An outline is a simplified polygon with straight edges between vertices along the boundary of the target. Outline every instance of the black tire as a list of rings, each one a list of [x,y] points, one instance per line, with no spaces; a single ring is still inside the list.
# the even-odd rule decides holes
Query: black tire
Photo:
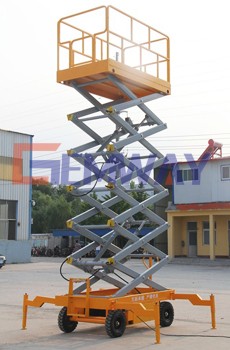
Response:
[[[105,328],[108,335],[109,336],[112,338],[114,338],[122,336],[126,328],[126,318],[124,312],[121,310],[115,310],[109,312],[106,318],[105,324]]]
[[[78,324],[79,323],[75,321],[71,321],[69,316],[67,314],[67,309],[68,308],[64,307],[60,310],[58,317],[58,325],[61,331],[62,331],[65,333],[69,333],[73,332],[76,328]]]
[[[161,327],[169,327],[172,323],[174,319],[174,310],[172,304],[168,302],[161,302],[160,305],[160,323]]]

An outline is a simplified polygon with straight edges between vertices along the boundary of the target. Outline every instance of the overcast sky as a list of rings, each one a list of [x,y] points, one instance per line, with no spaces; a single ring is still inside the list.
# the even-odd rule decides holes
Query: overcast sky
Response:
[[[171,74],[172,94],[159,100],[156,104],[151,104],[152,111],[168,125],[168,129],[156,135],[156,146],[164,153],[175,153],[180,160],[184,153],[192,153],[195,159],[201,154],[210,138],[223,143],[223,154],[230,157],[230,86],[230,46],[229,42],[230,28],[228,0],[196,0],[191,1],[179,0],[144,0],[140,1],[122,0],[101,1],[90,0],[0,0],[0,31],[1,35],[0,68],[0,128],[13,130],[34,135],[34,142],[58,142],[62,145],[51,157],[56,160],[65,150],[76,146],[80,140],[77,136],[77,127],[66,119],[67,114],[84,108],[84,100],[72,89],[56,83],[56,23],[62,17],[102,5],[112,5],[135,17],[168,35],[171,41]]]

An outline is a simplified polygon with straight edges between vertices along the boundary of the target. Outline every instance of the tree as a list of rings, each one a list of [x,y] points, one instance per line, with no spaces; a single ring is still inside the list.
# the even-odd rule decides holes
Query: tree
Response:
[[[50,196],[49,195],[44,193],[39,190],[33,192],[33,199],[35,202],[35,206],[33,207],[32,216],[33,218],[32,233],[44,233],[49,232],[49,231],[48,209],[51,204],[52,200]]]
[[[133,191],[131,193],[132,197],[140,203],[147,199],[149,196],[147,192],[145,191],[144,190],[144,186],[142,182],[137,185],[137,186],[131,182],[130,186],[131,190],[133,187]],[[145,215],[142,213],[140,212],[134,215],[135,220],[143,220],[147,219]],[[137,189],[136,191],[134,190]],[[140,191],[137,190],[139,189]]]
[[[125,202],[127,201],[122,200],[110,207],[110,209],[114,211],[115,213],[120,214],[129,209],[130,207],[129,203]],[[110,194],[106,195],[103,196],[103,200],[106,201],[114,197],[115,195],[112,191]]]
[[[33,180],[33,198],[35,205],[32,210],[33,223],[32,228],[32,233],[46,233],[51,231],[56,228],[66,228],[66,221],[81,212],[81,200],[75,197],[68,191],[66,186],[54,186],[44,180],[38,179]]]
[[[99,225],[106,224],[108,219],[108,217],[102,213],[100,212],[98,212],[98,213],[88,219],[87,219],[80,223],[84,225]],[[85,212],[91,209],[92,207],[82,199],[81,204],[81,212]],[[91,195],[91,197],[98,201],[98,197],[96,193],[94,191]],[[99,202],[101,202],[100,199]]]
[[[131,182],[130,184],[130,188],[134,190],[130,193],[132,193],[132,197],[139,202],[143,202],[145,200],[149,197],[148,193],[145,191],[144,190],[144,184],[142,182],[140,183],[136,186],[135,183]],[[139,190],[141,191],[138,191]]]
[[[35,179],[33,182],[33,200],[35,201],[35,205],[33,208],[33,218],[32,233],[43,233],[50,232],[54,229],[61,229],[66,228],[66,221],[75,216],[83,212],[85,212],[91,209],[91,207],[88,203],[84,202],[84,198],[74,196],[68,190],[67,186],[54,186],[43,179],[41,180]],[[144,186],[142,183],[137,185],[132,181],[130,184],[131,196],[139,202],[141,202],[148,198],[148,194],[144,191]],[[109,217],[99,211],[98,213],[80,223],[84,225],[97,225],[106,224],[109,218]],[[110,208],[112,210],[117,214],[122,213],[130,208],[130,204],[125,201],[121,200]],[[100,201],[96,192],[91,192],[91,197],[98,200],[102,203],[110,199],[116,195],[111,191],[109,195],[104,195]],[[145,216],[141,213],[138,213],[133,216],[137,220],[144,220]],[[137,191],[137,189],[141,189],[141,191]]]
[[[149,196],[145,190],[144,192],[144,187],[143,183],[136,185],[134,181],[131,181],[129,186],[132,191],[131,192],[131,196],[136,200],[139,202],[141,202],[147,199]],[[112,206],[111,209],[112,210],[118,214],[122,213],[131,208],[131,205],[125,201],[123,200],[121,200],[121,201]],[[146,218],[144,214],[140,213],[138,213],[134,215],[134,218],[137,220],[143,220]],[[108,195],[103,196],[104,201],[105,200],[108,200],[114,197],[116,195],[111,191],[112,192]],[[137,191],[137,189],[141,189],[141,191]]]
[[[53,198],[48,208],[47,209],[48,225],[49,229],[53,229],[57,228],[62,229],[66,228],[66,222],[70,217],[71,219],[72,210],[71,205],[66,199],[63,194],[59,196],[55,198]]]
[[[32,190],[34,194],[34,191],[39,191],[50,196],[52,195],[53,191],[53,186],[43,178],[32,178]]]

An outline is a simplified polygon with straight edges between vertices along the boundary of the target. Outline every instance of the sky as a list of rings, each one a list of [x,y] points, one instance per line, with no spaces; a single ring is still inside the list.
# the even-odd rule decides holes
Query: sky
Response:
[[[178,160],[183,160],[186,153],[191,153],[196,160],[206,147],[210,138],[223,144],[223,156],[230,156],[230,85],[230,52],[229,37],[230,29],[228,0],[196,0],[191,1],[177,0],[144,0],[140,1],[122,0],[99,1],[91,0],[0,0],[0,31],[1,35],[0,68],[0,128],[34,135],[33,143],[61,143],[55,152],[39,154],[34,154],[34,159],[59,159],[66,150],[85,142],[84,135],[80,136],[76,126],[66,120],[68,114],[85,108],[85,100],[72,89],[56,82],[57,53],[56,55],[57,22],[60,18],[102,5],[111,5],[155,28],[169,36],[171,45],[171,95],[152,102],[151,109],[159,118],[167,124],[167,130],[155,135],[154,144],[163,154],[175,154]],[[34,175],[42,175],[42,170],[34,169]],[[139,148],[128,151],[137,153]]]

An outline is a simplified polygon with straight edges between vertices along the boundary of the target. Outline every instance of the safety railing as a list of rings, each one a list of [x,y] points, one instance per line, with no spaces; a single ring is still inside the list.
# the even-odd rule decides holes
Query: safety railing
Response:
[[[58,23],[58,70],[67,69],[108,59],[112,59],[126,65],[164,80],[170,82],[170,55],[169,38],[164,34],[138,20],[111,6],[101,6],[96,8],[63,18]]]

